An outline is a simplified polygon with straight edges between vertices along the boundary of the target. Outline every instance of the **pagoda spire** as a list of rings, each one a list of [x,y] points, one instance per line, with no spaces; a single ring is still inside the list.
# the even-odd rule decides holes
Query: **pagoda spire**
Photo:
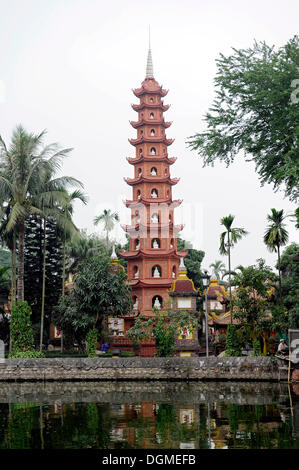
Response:
[[[153,71],[153,66],[151,49],[150,38],[150,26],[149,28],[149,46],[147,59],[146,74],[146,79],[149,78],[154,78]]]

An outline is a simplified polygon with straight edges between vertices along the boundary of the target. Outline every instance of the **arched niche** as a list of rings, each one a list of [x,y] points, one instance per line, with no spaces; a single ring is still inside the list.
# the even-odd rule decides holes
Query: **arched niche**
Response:
[[[151,217],[151,222],[154,223],[158,223],[159,221],[159,215],[157,213],[153,213]]]
[[[151,191],[151,198],[158,198],[158,190],[155,188],[154,187]]]
[[[155,249],[159,249],[161,247],[161,243],[159,238],[153,238],[151,241],[151,247]]]
[[[160,266],[158,265],[154,265],[152,268],[152,277],[155,278],[161,278],[162,276],[162,270]]]
[[[163,298],[159,295],[155,295],[152,299],[152,309],[161,309],[163,306]]]

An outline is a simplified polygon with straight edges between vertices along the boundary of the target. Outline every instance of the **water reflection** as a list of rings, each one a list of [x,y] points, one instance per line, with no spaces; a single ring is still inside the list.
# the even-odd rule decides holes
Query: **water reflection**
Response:
[[[159,382],[139,383],[107,383],[88,383],[0,384],[0,449],[61,448],[99,448],[103,449],[126,448],[194,449],[199,448],[299,448],[299,397],[289,390],[287,385],[267,383],[167,383]]]

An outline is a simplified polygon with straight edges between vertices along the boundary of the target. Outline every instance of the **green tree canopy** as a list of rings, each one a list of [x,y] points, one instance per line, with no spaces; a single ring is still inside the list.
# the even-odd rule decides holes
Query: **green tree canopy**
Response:
[[[265,329],[271,330],[273,326],[270,315],[273,305],[272,300],[275,294],[275,285],[277,277],[270,267],[266,266],[264,259],[258,259],[256,265],[252,265],[244,268],[234,276],[232,283],[236,288],[233,293],[232,304],[232,317],[238,320],[240,327],[254,335],[261,333]]]
[[[131,288],[125,283],[126,275],[122,269],[111,269],[111,259],[106,255],[91,257],[80,265],[80,269],[74,278],[74,286],[69,294],[61,300],[58,311],[55,316],[55,324],[65,330],[74,330],[86,334],[89,329],[96,328],[100,330],[103,325],[103,319],[111,315],[119,316],[127,314],[131,307]]]
[[[262,184],[273,183],[275,190],[283,186],[286,194],[292,201],[299,198],[299,117],[298,94],[299,38],[295,36],[278,50],[264,42],[255,42],[252,48],[244,49],[233,49],[233,54],[228,56],[221,54],[217,62],[217,74],[215,80],[216,96],[212,106],[205,116],[207,130],[196,134],[188,139],[188,145],[202,157],[204,165],[213,165],[217,159],[224,161],[227,165],[231,164],[236,156],[242,149],[248,161],[253,161]]]
[[[286,308],[288,312],[289,326],[293,328],[299,328],[299,244],[293,243],[286,247],[282,254],[281,259],[282,287],[282,294],[283,304]]]
[[[195,287],[198,288],[202,285],[202,274],[201,264],[203,259],[205,255],[204,251],[192,248],[191,243],[184,240],[178,237],[177,244],[178,250],[182,250],[187,249],[188,253],[184,260],[185,265],[187,269],[187,274],[189,278],[193,280]]]

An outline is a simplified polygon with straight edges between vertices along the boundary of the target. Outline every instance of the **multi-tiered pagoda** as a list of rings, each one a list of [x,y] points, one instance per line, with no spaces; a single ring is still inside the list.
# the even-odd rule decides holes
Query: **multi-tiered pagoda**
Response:
[[[173,143],[173,139],[167,139],[165,130],[172,124],[164,120],[164,113],[170,107],[162,102],[167,93],[154,78],[151,52],[149,48],[147,63],[146,77],[139,88],[132,90],[140,102],[131,106],[138,114],[138,119],[130,124],[137,132],[136,138],[128,140],[136,150],[136,157],[127,159],[134,169],[134,177],[124,179],[132,188],[132,200],[126,200],[126,206],[131,209],[131,225],[122,227],[129,235],[129,251],[119,253],[128,263],[128,281],[132,288],[133,296],[133,310],[136,314],[141,313],[148,316],[153,315],[153,308],[161,309],[166,307],[169,299],[168,292],[173,282],[177,277],[181,257],[186,256],[187,251],[177,251],[177,235],[184,226],[174,224],[174,209],[181,204],[181,200],[172,200],[172,188],[180,179],[170,177],[170,168],[176,159],[168,157],[168,147]]]

